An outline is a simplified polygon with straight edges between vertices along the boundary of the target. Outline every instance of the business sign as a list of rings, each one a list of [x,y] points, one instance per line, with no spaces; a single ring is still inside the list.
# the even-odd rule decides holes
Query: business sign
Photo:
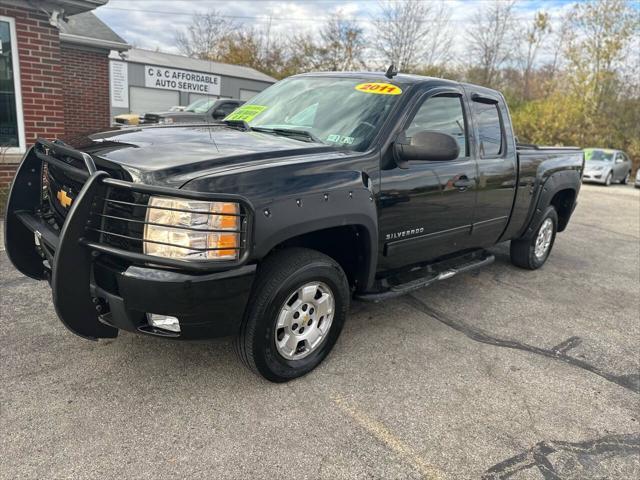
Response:
[[[145,68],[145,87],[174,90],[205,95],[220,95],[221,77],[211,74],[146,65]]]
[[[127,63],[118,61],[111,61],[109,65],[110,91],[111,107],[125,108],[129,108],[128,79],[128,72]]]

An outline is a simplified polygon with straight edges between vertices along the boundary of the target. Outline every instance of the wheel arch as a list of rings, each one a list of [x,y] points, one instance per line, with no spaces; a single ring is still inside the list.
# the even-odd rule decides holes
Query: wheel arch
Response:
[[[521,237],[526,238],[533,234],[548,206],[553,205],[558,213],[558,232],[565,230],[577,203],[576,202],[581,182],[580,174],[575,170],[564,170],[550,174],[541,184],[538,190],[538,195],[528,221]]]
[[[556,192],[551,199],[549,204],[555,207],[558,217],[558,232],[561,232],[565,230],[567,226],[573,210],[577,193],[575,188],[564,188]]]
[[[361,222],[347,223],[335,223],[308,229],[300,228],[270,245],[263,258],[267,257],[286,248],[297,247],[307,248],[318,251],[334,259],[343,269],[351,286],[358,290],[366,290],[373,282],[375,276],[376,264],[375,247],[377,243],[377,234],[371,227]]]

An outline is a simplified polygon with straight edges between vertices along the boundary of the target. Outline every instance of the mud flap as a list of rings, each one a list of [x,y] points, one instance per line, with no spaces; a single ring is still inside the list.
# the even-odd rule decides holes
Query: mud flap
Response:
[[[87,339],[108,338],[116,337],[118,333],[117,329],[104,324],[99,321],[95,306],[92,302],[90,290],[91,270],[91,251],[86,247],[80,244],[80,239],[86,235],[87,222],[91,214],[93,201],[96,195],[104,195],[106,187],[102,185],[101,180],[109,175],[105,172],[98,171],[91,176],[84,185],[71,207],[61,231],[58,249],[55,254],[52,271],[52,288],[53,300],[57,314],[64,325],[75,334]]]

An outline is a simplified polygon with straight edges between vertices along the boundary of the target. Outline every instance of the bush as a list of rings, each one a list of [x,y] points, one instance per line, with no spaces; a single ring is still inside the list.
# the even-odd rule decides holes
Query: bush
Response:
[[[3,186],[5,187],[0,187],[0,218],[4,218],[6,208],[6,204],[8,199],[9,191],[9,186]]]

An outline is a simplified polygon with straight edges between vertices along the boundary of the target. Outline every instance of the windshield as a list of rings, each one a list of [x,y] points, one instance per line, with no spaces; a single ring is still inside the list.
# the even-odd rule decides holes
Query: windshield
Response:
[[[614,157],[614,152],[608,152],[601,150],[585,150],[585,157],[587,161],[599,161],[612,162]]]
[[[200,99],[195,101],[186,107],[185,111],[197,113],[206,113],[213,105],[216,101],[216,99]]]
[[[302,76],[284,80],[270,87],[228,116],[226,120],[245,120],[251,127],[261,131],[274,130],[274,133],[282,133],[286,130],[308,133],[310,138],[331,145],[340,146],[359,151],[366,150],[377,132],[402,93],[402,89],[396,85],[379,82],[368,82],[362,79]]]

